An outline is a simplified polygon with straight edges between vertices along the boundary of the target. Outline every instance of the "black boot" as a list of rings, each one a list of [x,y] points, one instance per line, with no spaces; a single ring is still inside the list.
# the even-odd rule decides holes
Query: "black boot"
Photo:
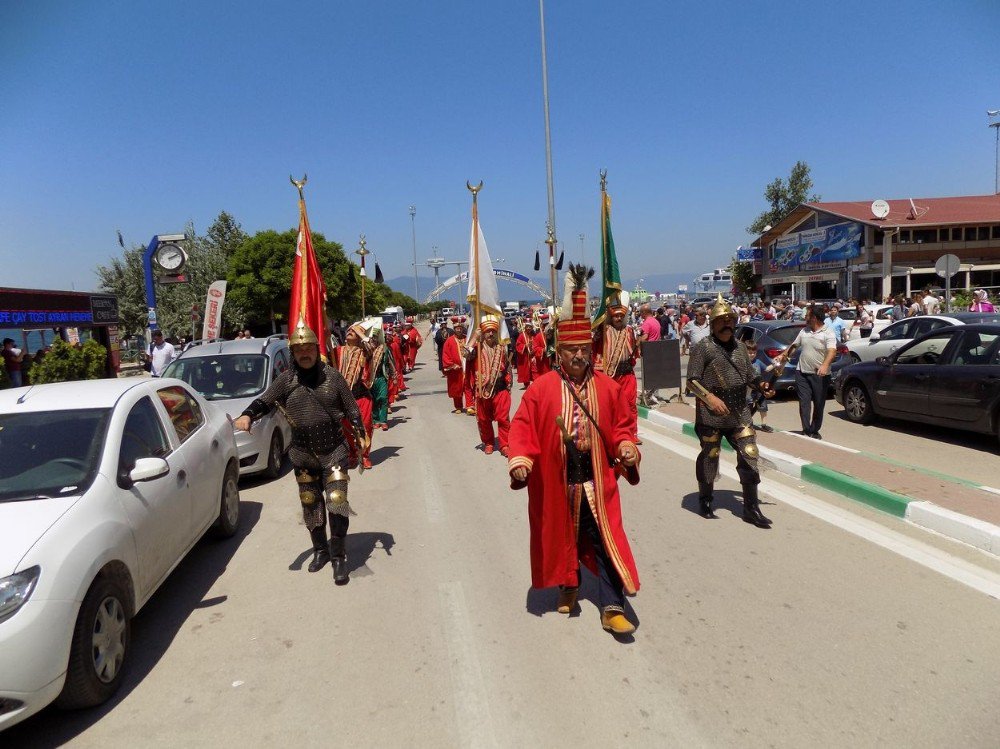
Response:
[[[744,505],[743,514],[743,520],[760,528],[767,529],[771,527],[772,521],[763,515],[760,510],[757,486],[756,484],[744,484],[742,488]]]
[[[713,484],[703,482],[699,482],[699,511],[703,518],[710,519],[718,519],[712,508],[713,494]]]
[[[327,543],[325,526],[320,526],[309,531],[313,541],[314,555],[312,561],[307,568],[310,573],[316,572],[323,568],[330,560],[329,548]]]
[[[349,579],[349,575],[346,564],[346,551],[345,540],[343,537],[335,538],[330,539],[330,554],[332,558],[334,580],[336,585],[344,585],[348,583]]]

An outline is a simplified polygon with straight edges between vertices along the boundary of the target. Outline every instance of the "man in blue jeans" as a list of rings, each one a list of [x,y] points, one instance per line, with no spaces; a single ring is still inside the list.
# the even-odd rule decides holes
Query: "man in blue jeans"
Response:
[[[822,439],[820,434],[829,384],[830,367],[836,355],[837,341],[834,333],[823,324],[824,316],[820,305],[808,305],[806,309],[806,325],[786,351],[774,359],[776,365],[789,360],[796,349],[801,349],[795,376],[796,388],[800,406],[800,416],[803,434],[816,439]]]

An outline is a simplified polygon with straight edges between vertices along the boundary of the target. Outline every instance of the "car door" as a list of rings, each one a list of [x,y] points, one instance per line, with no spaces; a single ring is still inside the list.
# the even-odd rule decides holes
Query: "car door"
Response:
[[[935,369],[930,382],[929,403],[931,416],[941,422],[979,431],[989,431],[991,427],[992,408],[997,390],[1000,386],[1000,337],[997,333],[978,330],[965,330],[957,338],[944,359]]]
[[[885,328],[879,335],[877,339],[870,338],[859,341],[851,345],[851,350],[858,355],[862,362],[874,361],[880,356],[889,356],[912,338],[911,332],[917,318],[909,318],[892,324]]]
[[[902,348],[891,357],[891,365],[876,385],[874,399],[879,410],[911,420],[930,416],[929,403],[930,380],[948,346],[960,330],[951,329],[910,343]]]
[[[191,502],[185,456],[173,449],[161,411],[147,394],[132,406],[124,423],[118,462],[118,493],[133,532],[139,561],[140,598],[144,598],[169,571],[177,557],[177,550],[185,544],[190,532]],[[125,489],[121,480],[134,466],[137,458],[162,457],[169,466],[168,474],[151,480],[139,482]]]
[[[191,513],[188,520],[188,543],[177,552],[181,554],[200,533],[218,514],[220,497],[219,492],[225,467],[225,460],[221,444],[208,425],[206,416],[197,399],[185,386],[171,385],[156,389],[160,404],[168,418],[172,429],[171,437],[177,452],[184,457],[188,467],[188,477],[191,493]]]

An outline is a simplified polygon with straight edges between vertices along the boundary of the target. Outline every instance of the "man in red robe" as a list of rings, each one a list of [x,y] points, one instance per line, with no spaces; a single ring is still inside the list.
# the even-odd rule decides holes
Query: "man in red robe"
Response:
[[[634,559],[623,528],[617,478],[624,474],[630,483],[638,483],[639,450],[632,441],[630,414],[617,382],[591,368],[591,332],[586,293],[586,268],[570,266],[575,290],[563,309],[573,309],[573,317],[559,321],[557,354],[559,368],[538,378],[525,393],[511,426],[508,465],[513,489],[528,488],[532,586],[538,588],[561,586],[557,610],[568,615],[574,609],[580,580],[580,562],[597,576],[602,628],[617,635],[629,635],[636,627],[625,617],[624,596],[637,593],[639,581]]]
[[[345,344],[337,347],[334,352],[334,362],[349,387],[357,402],[367,436],[367,444],[362,455],[358,456],[354,439],[348,441],[350,466],[356,465],[360,459],[365,468],[371,468],[369,456],[373,433],[373,397],[367,380],[371,358],[371,342],[362,323],[355,323],[348,328]],[[343,434],[353,434],[346,423],[343,426]]]
[[[532,356],[534,367],[534,380],[552,369],[551,363],[548,357],[548,344],[546,334],[546,330],[548,326],[549,316],[543,313],[538,317],[539,321],[538,330],[533,338],[532,349]]]
[[[392,349],[394,363],[396,367],[397,393],[402,393],[408,389],[404,378],[404,372],[407,354],[404,348],[404,342],[402,338],[402,326],[397,323],[393,329],[393,336],[394,346]]]
[[[627,307],[617,299],[606,307],[609,320],[598,329],[594,346],[594,368],[598,371],[602,371],[618,383],[628,405],[632,425],[631,430],[632,440],[637,444],[642,444],[638,437],[637,382],[634,372],[635,364],[640,352],[634,330],[626,324]]]
[[[424,341],[414,326],[414,317],[407,317],[405,323],[403,335],[407,341],[407,371],[413,371],[418,350]]]
[[[452,413],[459,414],[464,413],[463,402],[463,396],[465,392],[466,338],[466,327],[464,317],[456,316],[451,318],[453,334],[445,340],[442,350],[442,368],[447,380],[447,395],[453,399],[454,408]]]
[[[395,375],[395,369],[396,361],[392,348],[394,335],[391,324],[384,323],[383,328],[384,350],[393,362],[393,374],[387,378],[386,382],[387,388],[388,406],[392,406],[395,402],[398,396],[398,381]]]
[[[480,325],[479,341],[473,345],[471,358],[473,363],[477,424],[485,455],[493,454],[495,436],[492,422],[497,422],[500,452],[505,458],[508,454],[508,438],[510,426],[510,392],[511,382],[510,363],[507,345],[499,340],[500,319],[493,315],[487,315]]]
[[[533,354],[534,326],[530,320],[524,320],[523,329],[516,340],[515,347],[517,370],[517,381],[522,385],[522,389],[526,389],[533,379],[533,364],[532,360]]]

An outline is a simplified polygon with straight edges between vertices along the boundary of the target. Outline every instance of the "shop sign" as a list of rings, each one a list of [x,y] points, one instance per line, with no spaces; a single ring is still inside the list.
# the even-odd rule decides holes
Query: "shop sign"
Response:
[[[90,304],[93,324],[109,324],[119,322],[118,300],[115,296],[95,295],[90,296]]]
[[[776,241],[774,256],[769,262],[769,271],[776,272],[802,266],[817,267],[826,267],[830,264],[842,266],[844,261],[861,255],[862,224],[846,222],[840,224],[795,233],[781,237]]]

